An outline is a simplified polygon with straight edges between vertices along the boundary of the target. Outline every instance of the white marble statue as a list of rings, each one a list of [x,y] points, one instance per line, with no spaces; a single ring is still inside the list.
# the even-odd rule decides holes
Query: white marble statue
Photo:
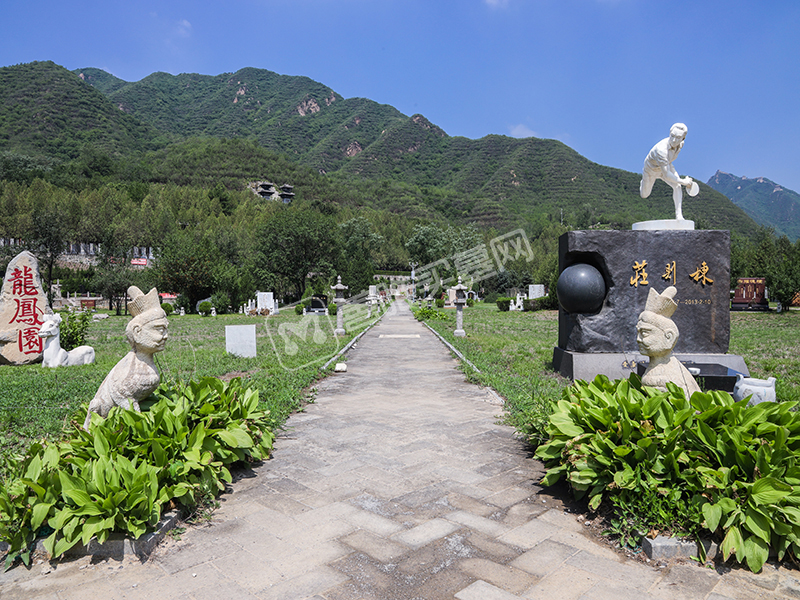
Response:
[[[60,325],[63,320],[60,314],[44,314],[44,322],[39,331],[39,336],[43,341],[42,367],[74,366],[93,363],[95,359],[95,352],[93,348],[87,345],[79,346],[69,351],[62,349],[60,342]]]
[[[161,308],[157,291],[154,287],[146,296],[135,285],[128,288],[128,294],[132,299],[128,304],[128,308],[133,317],[126,327],[126,336],[131,346],[131,351],[120,360],[104,379],[89,406],[83,429],[89,429],[93,411],[105,418],[113,406],[118,406],[139,411],[139,401],[145,398],[156,389],[160,381],[160,376],[152,355],[164,349],[168,336],[168,322],[165,312]]]
[[[666,382],[671,382],[682,388],[687,398],[700,389],[690,372],[683,366],[677,358],[671,355],[679,336],[677,327],[671,318],[678,305],[673,299],[677,291],[673,285],[660,294],[650,287],[645,309],[639,316],[637,327],[637,342],[641,353],[650,358],[649,364],[642,378],[642,384],[666,391]]]
[[[699,190],[699,186],[689,177],[680,177],[672,164],[677,157],[683,147],[688,129],[683,123],[675,123],[670,130],[670,136],[659,141],[650,151],[645,159],[640,187],[640,197],[645,198],[649,197],[656,179],[660,179],[667,183],[673,190],[673,198],[677,220],[684,220],[682,209],[683,187],[686,187],[690,196],[695,196]]]

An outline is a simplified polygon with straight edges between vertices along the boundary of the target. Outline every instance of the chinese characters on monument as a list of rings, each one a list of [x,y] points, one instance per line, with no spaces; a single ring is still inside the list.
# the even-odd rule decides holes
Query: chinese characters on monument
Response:
[[[28,252],[22,252],[9,263],[0,294],[0,364],[28,364],[41,359],[43,349],[39,330],[44,321],[43,315],[50,312],[46,297],[42,288],[37,259]]]

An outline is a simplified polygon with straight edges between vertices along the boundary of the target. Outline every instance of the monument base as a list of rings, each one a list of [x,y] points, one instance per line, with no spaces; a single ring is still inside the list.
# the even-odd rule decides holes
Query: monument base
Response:
[[[639,363],[648,364],[649,358],[637,352],[619,353],[583,353],[564,350],[555,346],[553,356],[553,368],[564,377],[574,380],[592,381],[599,373],[605,375],[611,379],[627,379],[632,372],[637,372]],[[749,371],[742,356],[730,354],[687,354],[675,353],[674,355],[679,361],[706,364],[718,364],[739,372],[748,377]]]
[[[633,223],[632,230],[695,230],[695,225],[694,221],[688,220],[666,219],[664,220],[652,220]]]

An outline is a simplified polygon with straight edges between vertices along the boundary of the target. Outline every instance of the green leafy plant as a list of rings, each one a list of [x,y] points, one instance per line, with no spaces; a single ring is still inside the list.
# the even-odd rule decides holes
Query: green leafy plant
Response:
[[[202,301],[198,306],[198,312],[203,316],[209,316],[213,307],[212,303],[209,301]]]
[[[168,317],[174,312],[175,308],[174,307],[171,303],[165,302],[161,304],[162,311],[163,309],[165,313]]]
[[[218,315],[227,314],[231,309],[231,299],[229,293],[222,291],[218,291],[211,295],[211,305],[215,308]]]
[[[68,351],[85,344],[87,331],[91,322],[91,314],[87,311],[79,311],[81,312],[70,313],[66,312],[62,313],[62,322],[60,325],[60,342],[63,349]]]
[[[435,304],[437,308],[442,308],[445,306],[445,302],[444,298],[436,298],[435,300]]]
[[[580,381],[565,390],[546,426],[550,440],[537,449],[536,455],[547,462],[548,470],[543,482],[549,486],[564,476],[578,497],[589,496],[589,506],[595,510],[605,498],[618,497],[620,502],[643,507],[643,498],[662,497],[685,508],[657,521],[658,527],[696,534],[701,527],[722,538],[721,552],[726,559],[733,555],[755,572],[759,572],[772,546],[779,556],[800,556],[800,467],[796,458],[800,445],[800,416],[794,403],[764,403],[748,408],[745,401],[735,402],[729,394],[719,391],[699,392],[686,399],[681,389],[669,383],[666,393],[642,386],[636,375],[627,380],[610,381],[601,375],[589,383]]]
[[[443,320],[447,318],[445,314],[435,309],[431,308],[424,307],[418,309],[413,313],[416,319],[422,321],[433,319],[436,320]]]
[[[76,426],[70,438],[58,443],[34,443],[12,476],[0,486],[0,537],[11,544],[5,566],[9,567],[17,556],[27,562],[32,541],[45,525],[50,533],[44,546],[55,558],[77,544],[86,544],[95,537],[102,544],[112,532],[118,531],[137,538],[156,525],[164,508],[179,507],[190,510],[199,505],[209,505],[231,479],[228,467],[233,463],[258,461],[268,457],[274,438],[272,431],[275,424],[268,411],[259,410],[258,391],[243,387],[237,378],[226,384],[212,377],[195,382],[161,385],[151,400],[143,403],[142,413],[114,407],[105,419],[94,416],[88,432]]]

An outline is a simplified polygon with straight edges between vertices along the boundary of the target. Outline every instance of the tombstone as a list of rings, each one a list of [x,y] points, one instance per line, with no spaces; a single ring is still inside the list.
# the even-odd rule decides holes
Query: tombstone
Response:
[[[546,296],[545,287],[543,284],[530,284],[528,287],[528,299],[534,299],[541,298]]]
[[[447,291],[447,298],[445,303],[447,307],[455,307],[455,302],[457,298],[457,292],[455,288],[449,288]]]
[[[225,327],[226,337],[226,352],[236,356],[248,358],[253,358],[257,356],[256,343],[256,324],[249,325],[237,325]]]
[[[626,377],[648,359],[640,354],[636,339],[636,316],[644,310],[649,290],[654,287],[659,293],[671,285],[677,289],[675,300],[679,307],[673,320],[681,333],[673,353],[681,362],[720,365],[745,374],[749,373],[742,357],[728,354],[730,330],[730,235],[729,231],[693,230],[634,230],[630,231],[571,231],[559,237],[559,278],[557,288],[559,303],[559,326],[558,345],[554,350],[553,365],[562,375],[574,379],[592,380],[599,373],[614,379]]]
[[[269,311],[269,315],[275,315],[279,313],[277,302],[274,298],[273,292],[256,292],[256,308],[259,314],[267,314],[261,311]]]
[[[15,257],[8,265],[0,294],[0,364],[23,365],[37,362],[42,359],[43,342],[39,335],[39,330],[44,321],[43,315],[52,313],[42,286],[37,259],[30,252],[24,251]]]
[[[731,310],[769,310],[769,301],[767,296],[766,283],[766,279],[761,277],[738,278],[737,284],[731,304]]]
[[[311,314],[318,314],[322,315],[327,314],[328,297],[324,295],[315,295],[311,297],[310,303],[307,308],[306,313]]]

